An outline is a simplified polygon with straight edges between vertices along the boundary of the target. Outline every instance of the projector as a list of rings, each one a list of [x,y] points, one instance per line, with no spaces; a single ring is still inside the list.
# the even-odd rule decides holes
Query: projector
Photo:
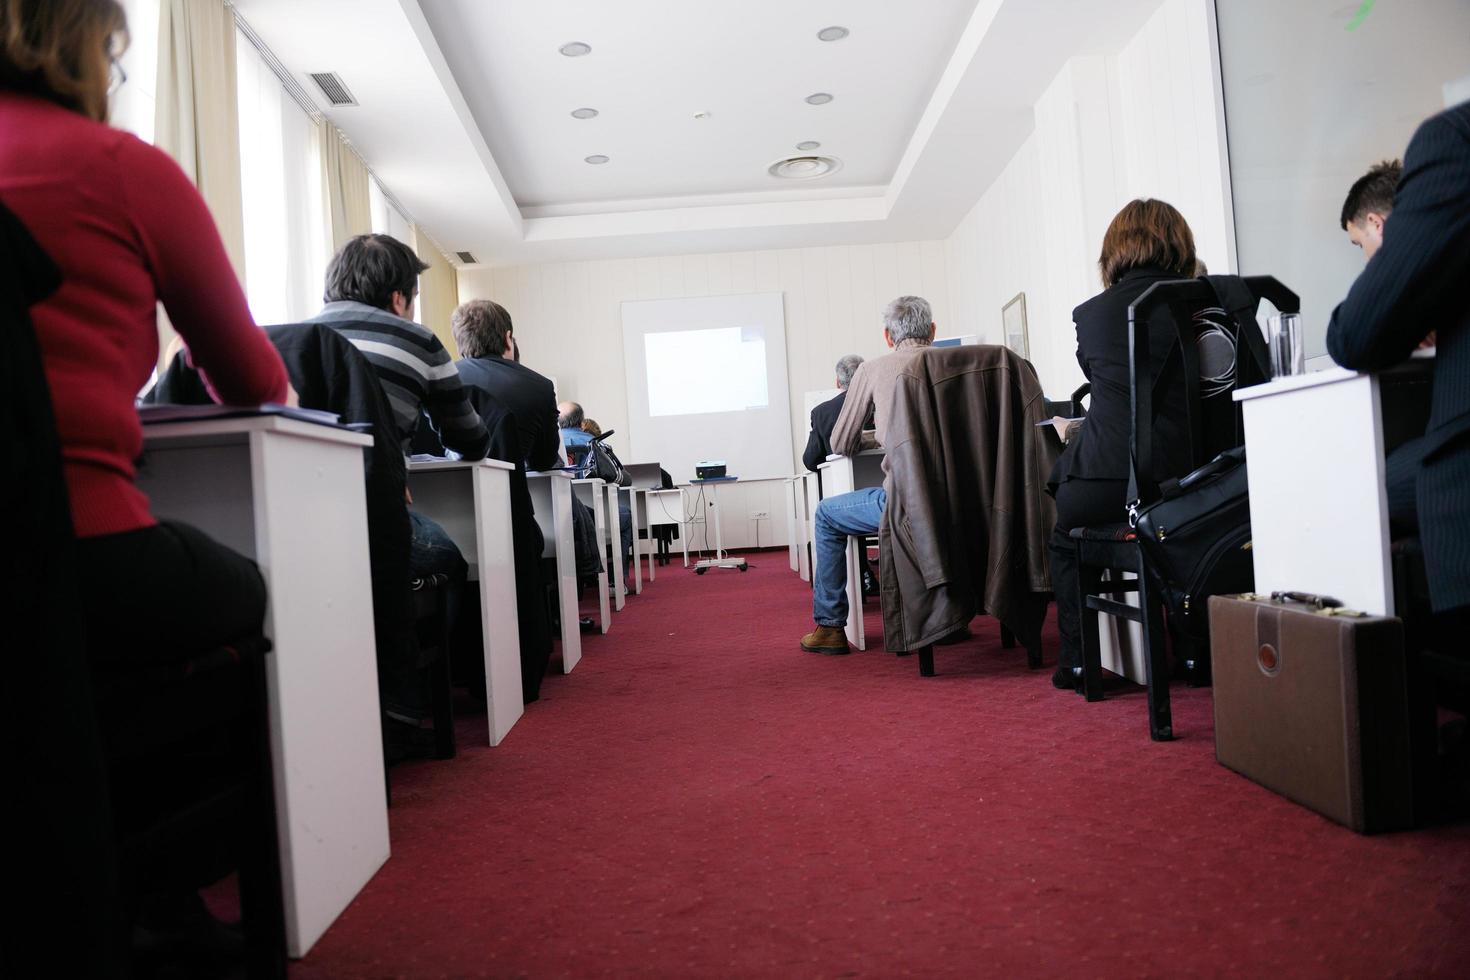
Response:
[[[696,464],[696,479],[702,480],[726,476],[726,463],[722,460],[717,461],[701,461]]]

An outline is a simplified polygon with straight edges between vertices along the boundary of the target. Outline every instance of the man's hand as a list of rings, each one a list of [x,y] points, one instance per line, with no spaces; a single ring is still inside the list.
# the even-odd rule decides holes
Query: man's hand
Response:
[[[1436,346],[1437,331],[1431,331],[1418,345],[1418,349],[1434,349]]]
[[[294,387],[288,381],[286,397],[283,403],[287,408],[296,408],[300,407],[299,402],[299,396]]]

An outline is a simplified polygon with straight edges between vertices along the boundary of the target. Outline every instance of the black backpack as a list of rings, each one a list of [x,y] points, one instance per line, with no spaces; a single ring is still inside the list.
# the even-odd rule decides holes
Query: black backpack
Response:
[[[608,430],[592,439],[586,461],[586,472],[588,476],[603,480],[606,484],[624,487],[631,485],[631,478],[614,452],[606,445],[605,440],[614,434],[615,430]]]

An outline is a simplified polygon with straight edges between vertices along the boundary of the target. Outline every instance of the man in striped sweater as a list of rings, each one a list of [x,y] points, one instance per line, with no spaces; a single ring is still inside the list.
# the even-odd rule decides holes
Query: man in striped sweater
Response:
[[[450,355],[433,332],[412,320],[420,273],[428,268],[408,246],[388,235],[370,234],[351,238],[328,264],[322,313],[307,322],[322,323],[346,337],[370,362],[391,405],[397,430],[394,434],[406,454],[422,410],[446,447],[468,460],[484,459],[492,437],[469,401]],[[458,548],[441,526],[410,508],[411,537],[410,574],[419,579],[438,572],[449,576],[449,614],[451,630],[468,567]],[[407,710],[389,717],[415,726],[420,719]]]

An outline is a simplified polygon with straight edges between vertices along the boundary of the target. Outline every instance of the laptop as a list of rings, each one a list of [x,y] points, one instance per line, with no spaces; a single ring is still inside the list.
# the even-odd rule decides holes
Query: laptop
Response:
[[[630,478],[632,487],[644,489],[660,489],[662,485],[660,467],[659,463],[635,463],[624,465],[624,469]]]

